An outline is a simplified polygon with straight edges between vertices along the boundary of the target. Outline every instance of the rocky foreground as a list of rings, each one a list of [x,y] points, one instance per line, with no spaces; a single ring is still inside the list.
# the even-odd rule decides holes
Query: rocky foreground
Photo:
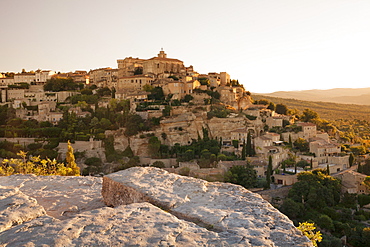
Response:
[[[222,183],[211,183],[198,179],[176,175],[157,168],[132,168],[99,178],[91,177],[76,177],[17,175],[6,177],[0,177],[0,246],[312,246],[311,242],[294,227],[291,221],[259,196],[239,186]]]

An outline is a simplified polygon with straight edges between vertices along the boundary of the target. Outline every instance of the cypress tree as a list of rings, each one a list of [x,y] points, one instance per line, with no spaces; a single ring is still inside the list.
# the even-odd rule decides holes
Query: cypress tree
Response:
[[[251,135],[249,132],[247,136],[246,151],[246,155],[249,157],[253,155],[252,150]]]
[[[357,172],[362,173],[363,171],[363,169],[360,163],[359,162]]]
[[[246,143],[244,139],[243,144],[242,152],[241,156],[242,160],[245,160],[246,156]]]
[[[80,174],[80,169],[77,165],[75,161],[74,152],[73,148],[71,145],[70,141],[68,139],[68,149],[66,155],[67,168],[67,172],[66,175],[75,176],[79,176]]]
[[[266,189],[270,189],[272,171],[272,157],[270,154],[269,159],[267,171],[266,178]]]
[[[349,166],[351,167],[353,165],[355,158],[352,152],[349,157]]]

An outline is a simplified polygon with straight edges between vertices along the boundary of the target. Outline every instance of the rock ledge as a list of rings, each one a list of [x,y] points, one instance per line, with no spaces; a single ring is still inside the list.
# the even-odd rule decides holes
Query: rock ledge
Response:
[[[220,239],[232,245],[251,246],[312,246],[310,241],[305,237],[296,228],[290,220],[258,195],[247,190],[240,186],[226,183],[212,183],[198,179],[176,175],[157,168],[144,168],[136,167],[108,175],[103,178],[102,194],[106,205],[115,206],[143,202],[148,202],[169,212],[179,218],[190,221],[217,233]]]

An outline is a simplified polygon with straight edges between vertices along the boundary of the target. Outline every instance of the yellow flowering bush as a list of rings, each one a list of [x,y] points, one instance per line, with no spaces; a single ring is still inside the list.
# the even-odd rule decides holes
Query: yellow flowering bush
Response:
[[[75,161],[73,153],[73,149],[68,141],[67,161],[67,165],[62,163],[58,163],[55,159],[51,160],[49,158],[41,159],[40,156],[35,156],[27,158],[27,152],[21,151],[16,154],[21,157],[18,159],[4,159],[0,166],[0,176],[7,176],[15,174],[24,174],[47,175],[75,176],[80,176],[80,170]]]
[[[309,238],[315,247],[318,247],[317,242],[321,242],[322,240],[322,235],[320,231],[314,232],[314,231],[316,228],[314,224],[315,223],[302,222],[304,223],[299,223],[299,226],[297,227],[305,236]]]

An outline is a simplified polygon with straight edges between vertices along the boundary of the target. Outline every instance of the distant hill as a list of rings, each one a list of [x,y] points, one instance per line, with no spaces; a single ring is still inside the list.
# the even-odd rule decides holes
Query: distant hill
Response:
[[[349,120],[354,119],[365,120],[370,121],[370,105],[344,104],[335,103],[331,102],[315,101],[306,101],[289,98],[284,98],[272,97],[264,95],[252,94],[252,98],[255,100],[265,99],[277,104],[281,103],[286,105],[290,109],[296,109],[302,112],[303,110],[307,108],[317,112],[322,119],[332,120],[345,119]]]
[[[345,104],[370,105],[370,88],[335,88],[337,89],[321,90],[314,90],[292,91],[278,91],[273,93],[267,94],[262,94],[264,95],[274,97],[295,99],[309,101],[316,101],[331,102]]]

